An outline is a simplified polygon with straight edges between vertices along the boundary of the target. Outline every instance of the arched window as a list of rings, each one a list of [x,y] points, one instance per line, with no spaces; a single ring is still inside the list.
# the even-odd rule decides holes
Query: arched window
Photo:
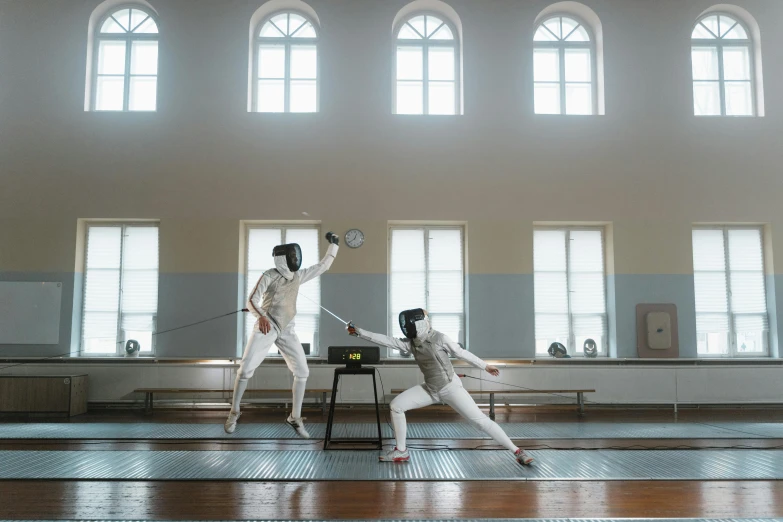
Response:
[[[753,116],[756,112],[756,106],[754,82],[754,69],[753,42],[747,27],[735,17],[720,13],[712,13],[705,16],[698,21],[692,33],[692,63],[694,106],[694,114],[698,116]]]
[[[99,111],[156,111],[157,101],[158,47],[158,26],[155,19],[145,8],[134,6],[112,11],[98,23],[94,38],[93,91],[93,109]]]
[[[544,19],[537,27],[534,38],[534,105],[536,114],[552,114],[589,115],[596,114],[597,99],[596,88],[596,66],[594,41],[589,27],[571,15],[556,15]]]
[[[318,112],[318,63],[317,52],[318,36],[316,24],[303,14],[291,11],[277,13],[262,20],[256,32],[255,59],[253,63],[254,92],[252,110],[258,112]]]
[[[418,14],[404,20],[397,28],[395,33],[396,39],[395,114],[406,114],[454,115],[459,114],[460,98],[459,46],[457,32],[451,23],[439,16],[428,14]]]

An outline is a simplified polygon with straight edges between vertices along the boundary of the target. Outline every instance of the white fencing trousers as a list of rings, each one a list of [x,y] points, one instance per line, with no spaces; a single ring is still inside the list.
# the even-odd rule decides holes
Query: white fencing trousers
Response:
[[[304,350],[294,330],[294,324],[292,323],[281,332],[273,325],[267,334],[260,333],[256,324],[248,340],[236,378],[232,406],[232,410],[238,412],[242,396],[247,386],[247,382],[253,375],[256,369],[266,357],[272,345],[276,345],[280,352],[293,376],[293,386],[292,417],[301,418],[301,411],[309,370]]]
[[[484,431],[498,443],[513,452],[517,452],[517,448],[499,425],[487,417],[479,408],[471,396],[463,387],[459,377],[455,374],[451,382],[439,391],[434,397],[429,394],[422,385],[416,386],[407,390],[399,395],[391,402],[390,406],[397,447],[401,451],[406,450],[406,434],[407,430],[405,412],[410,410],[428,406],[440,401],[448,405],[478,428]]]

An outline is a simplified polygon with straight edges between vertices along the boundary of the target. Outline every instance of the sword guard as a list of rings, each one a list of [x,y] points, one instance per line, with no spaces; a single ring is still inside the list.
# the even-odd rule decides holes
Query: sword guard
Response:
[[[355,331],[356,326],[355,325],[352,321],[349,321],[346,325],[346,329],[350,331],[352,329]],[[350,335],[358,337],[358,334],[354,333],[350,334]]]

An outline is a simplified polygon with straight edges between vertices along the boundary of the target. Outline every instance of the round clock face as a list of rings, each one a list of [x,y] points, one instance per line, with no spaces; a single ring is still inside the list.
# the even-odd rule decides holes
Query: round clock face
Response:
[[[364,242],[364,234],[360,230],[356,229],[352,229],[346,232],[345,237],[346,244],[351,248],[359,248]]]

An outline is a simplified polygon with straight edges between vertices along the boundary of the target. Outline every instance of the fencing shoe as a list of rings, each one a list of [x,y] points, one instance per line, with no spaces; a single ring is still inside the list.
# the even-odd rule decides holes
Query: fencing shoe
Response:
[[[241,412],[235,412],[232,410],[229,414],[224,426],[225,432],[231,435],[235,431],[238,419],[241,415]]]
[[[410,460],[410,456],[408,450],[400,451],[395,446],[394,450],[384,453],[379,456],[379,461],[384,462],[406,462]]]
[[[293,418],[290,414],[286,421],[286,423],[294,429],[299,436],[306,439],[310,439],[310,434],[306,430],[303,423],[304,418]]]
[[[520,464],[525,465],[531,465],[534,459],[527,454],[520,448],[515,452],[516,459]]]

